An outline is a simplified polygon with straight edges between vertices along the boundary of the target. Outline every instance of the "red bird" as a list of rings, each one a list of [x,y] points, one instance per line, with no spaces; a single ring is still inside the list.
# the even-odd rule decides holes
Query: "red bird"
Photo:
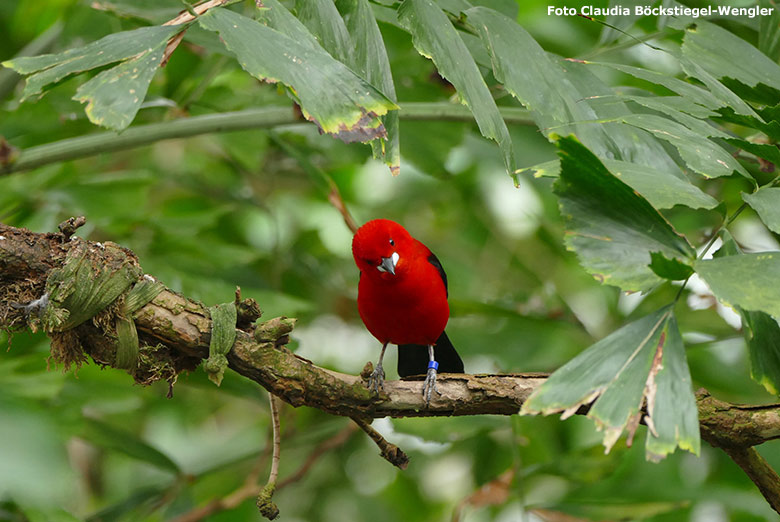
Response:
[[[399,224],[385,219],[375,219],[358,228],[352,243],[353,256],[360,271],[358,294],[358,311],[367,329],[383,344],[378,364],[369,381],[369,388],[377,392],[382,388],[385,375],[382,362],[387,345],[391,343],[399,346],[398,373],[402,377],[428,372],[423,387],[423,394],[429,404],[432,390],[436,390],[437,370],[450,373],[464,373],[463,363],[444,331],[449,317],[447,278],[440,262],[428,248],[413,237]],[[434,356],[434,346],[438,355],[438,363]]]

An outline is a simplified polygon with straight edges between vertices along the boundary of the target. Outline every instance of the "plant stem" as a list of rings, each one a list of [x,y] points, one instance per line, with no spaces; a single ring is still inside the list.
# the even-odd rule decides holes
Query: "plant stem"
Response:
[[[401,119],[412,121],[417,120],[473,121],[473,116],[469,108],[464,105],[445,102],[406,102],[398,104],[402,106],[399,115]],[[513,107],[505,107],[499,106],[499,111],[506,124],[535,125],[535,123],[526,109]]]
[[[233,131],[274,126],[297,121],[290,107],[270,107],[261,109],[204,115],[132,127],[121,133],[109,131],[71,138],[28,148],[20,151],[18,159],[0,172],[11,173],[30,169],[53,163],[81,158],[108,152],[130,149],[167,139],[187,137],[208,133]]]
[[[705,246],[697,257],[697,260],[702,259],[707,253],[720,235],[720,233],[736,219],[747,206],[747,202],[743,202],[740,207],[717,228],[708,241]],[[685,279],[674,299],[675,304],[678,301],[690,278],[690,276]]]
[[[53,163],[72,160],[109,152],[130,149],[168,139],[189,137],[204,134],[273,127],[301,122],[290,107],[266,107],[232,112],[203,115],[131,127],[121,133],[105,132],[70,138],[21,150],[17,160],[5,167],[0,167],[0,174],[8,174],[31,169]],[[407,102],[402,105],[400,117],[408,120],[473,121],[473,116],[467,107],[457,104],[447,103]],[[525,109],[508,107],[499,107],[502,116],[507,123],[532,125],[533,121]]]

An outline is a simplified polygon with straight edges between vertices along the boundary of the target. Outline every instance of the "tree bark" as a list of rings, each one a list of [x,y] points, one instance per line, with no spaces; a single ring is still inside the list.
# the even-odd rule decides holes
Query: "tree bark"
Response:
[[[427,408],[422,393],[422,378],[385,382],[385,391],[377,395],[368,391],[366,384],[369,366],[357,377],[318,367],[312,362],[293,354],[285,346],[295,321],[284,318],[277,318],[236,330],[236,341],[228,357],[229,366],[238,373],[260,384],[270,392],[293,406],[309,406],[337,415],[351,417],[359,422],[382,417],[418,417],[495,414],[516,415],[523,403],[546,378],[546,374],[441,374],[437,382],[441,395],[434,394]],[[702,439],[725,450],[755,483],[775,510],[780,509],[780,483],[776,474],[752,447],[766,441],[780,438],[780,405],[744,406],[719,401],[700,389],[697,398]],[[0,224],[0,328],[15,330],[27,328],[31,311],[23,305],[44,295],[48,274],[64,262],[68,248],[86,240],[76,237],[66,240],[64,234],[40,234]],[[209,308],[166,288],[152,301],[135,313],[134,319],[140,340],[147,345],[162,344],[184,361],[196,362],[208,357],[211,326]],[[95,358],[90,351],[93,343],[101,344],[99,364],[107,364],[105,332],[89,321],[75,328],[85,352]],[[103,245],[86,241],[90,248],[99,253]],[[178,364],[177,370],[190,369],[192,364]],[[126,251],[134,262],[133,253]]]

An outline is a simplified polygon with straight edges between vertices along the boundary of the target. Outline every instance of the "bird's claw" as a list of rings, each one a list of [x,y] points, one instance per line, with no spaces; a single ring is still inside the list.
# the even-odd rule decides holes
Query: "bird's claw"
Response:
[[[442,395],[436,384],[437,376],[437,370],[433,368],[429,368],[425,379],[423,385],[422,394],[425,399],[426,404],[426,408],[429,406],[432,393],[435,391],[438,395]]]
[[[381,364],[378,364],[377,366],[371,374],[369,378],[368,389],[373,392],[377,394],[384,390],[384,385],[385,373],[383,368]]]

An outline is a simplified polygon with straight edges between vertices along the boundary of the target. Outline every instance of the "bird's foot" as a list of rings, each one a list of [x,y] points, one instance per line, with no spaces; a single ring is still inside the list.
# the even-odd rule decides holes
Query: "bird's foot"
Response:
[[[423,384],[422,394],[425,399],[426,404],[426,408],[429,406],[432,393],[435,391],[439,396],[441,393],[438,389],[436,384],[438,364],[436,361],[430,361],[426,377]]]
[[[379,395],[380,390],[384,392],[384,385],[385,373],[381,363],[377,365],[377,366],[371,374],[369,378],[368,389]]]

